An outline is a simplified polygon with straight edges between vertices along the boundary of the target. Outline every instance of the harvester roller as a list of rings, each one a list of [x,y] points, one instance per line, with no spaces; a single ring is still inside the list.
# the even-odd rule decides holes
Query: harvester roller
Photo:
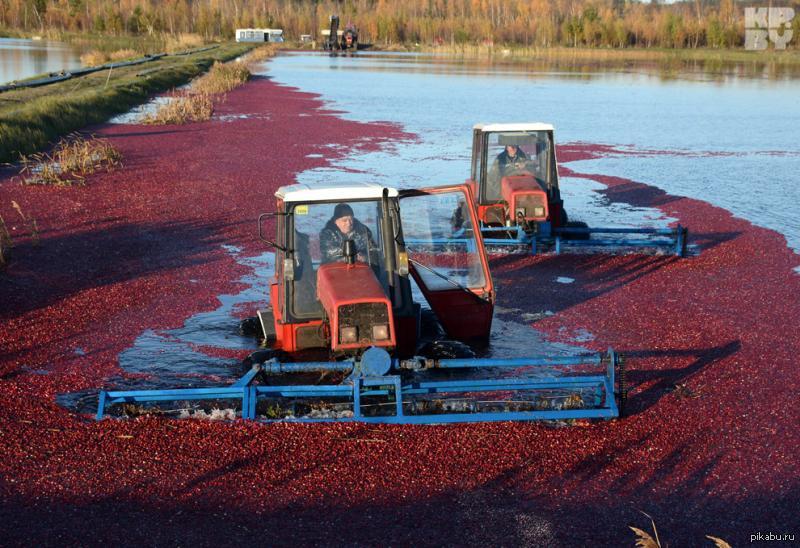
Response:
[[[612,350],[602,354],[504,359],[435,359],[417,358],[398,361],[381,348],[369,348],[359,359],[329,362],[281,363],[274,359],[255,364],[243,377],[229,386],[164,390],[101,391],[96,419],[103,419],[110,405],[126,403],[152,403],[200,400],[234,400],[240,402],[242,419],[269,422],[276,420],[257,415],[258,401],[310,400],[318,408],[345,404],[350,408],[346,414],[296,416],[291,414],[278,420],[306,422],[355,421],[374,423],[417,424],[516,420],[563,420],[619,417],[620,411],[615,395],[621,404],[624,400],[624,377],[617,378],[617,371],[622,372],[620,357]],[[346,373],[346,377],[338,384],[296,385],[255,384],[266,375],[271,379],[307,372]],[[461,370],[467,377],[461,380],[429,380],[416,378],[418,374],[437,369]],[[499,373],[491,378],[471,378],[470,371],[486,368],[511,371],[510,376]],[[600,366],[601,372],[587,372],[587,368]],[[452,396],[431,400],[427,397]],[[584,400],[587,391],[591,401]]]

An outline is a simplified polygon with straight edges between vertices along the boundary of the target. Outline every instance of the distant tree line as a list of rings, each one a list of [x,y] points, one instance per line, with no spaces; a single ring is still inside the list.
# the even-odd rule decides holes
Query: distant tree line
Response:
[[[139,35],[197,33],[208,39],[233,38],[236,27],[282,27],[289,40],[305,33],[318,37],[319,30],[326,27],[330,14],[338,14],[343,24],[351,22],[360,29],[363,41],[385,44],[410,43],[433,44],[512,44],[539,47],[557,46],[608,47],[720,48],[741,46],[744,41],[744,4],[728,0],[689,0],[668,4],[620,0],[355,0],[333,1],[307,0],[0,0],[0,27],[28,30],[46,30]],[[787,0],[774,5],[794,7],[796,15],[792,23],[795,37],[790,44],[800,44],[800,0]],[[763,5],[765,0],[758,0],[745,5]]]

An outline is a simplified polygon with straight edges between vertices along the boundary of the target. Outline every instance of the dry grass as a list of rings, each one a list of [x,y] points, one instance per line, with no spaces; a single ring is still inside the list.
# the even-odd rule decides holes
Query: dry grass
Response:
[[[16,201],[11,201],[12,206],[21,218],[24,224],[28,226],[32,240],[34,246],[38,246],[40,242],[38,226],[35,218],[26,216],[19,205]]]
[[[97,50],[93,50],[83,54],[80,56],[81,62],[84,66],[97,66],[102,65],[110,61],[119,61],[137,58],[142,55],[138,52],[129,48],[124,49],[120,49],[109,53]]]
[[[165,48],[168,53],[172,53],[200,47],[204,45],[204,40],[199,34],[189,33],[181,33],[175,36],[168,36],[166,40]]]
[[[21,166],[20,175],[24,184],[39,185],[68,186],[85,183],[86,177],[101,169],[109,171],[121,166],[122,157],[120,152],[107,141],[93,136],[86,138],[77,133],[73,133],[58,142],[50,153],[43,152],[21,157],[20,162]]]
[[[160,107],[155,114],[147,116],[141,121],[146,124],[182,124],[209,120],[213,114],[215,101],[219,101],[219,96],[247,82],[251,75],[245,63],[236,62],[224,63],[215,62],[207,73],[195,80],[188,91],[174,98],[166,104]]]
[[[214,104],[213,98],[207,94],[187,94],[177,97],[161,107],[152,115],[146,116],[142,121],[143,123],[156,125],[175,124],[182,124],[209,120],[213,114]]]
[[[261,46],[251,51],[243,57],[243,61],[247,67],[248,66],[262,62],[274,57],[279,49],[279,47],[273,44],[269,44],[267,45]]]
[[[651,520],[653,535],[641,529],[631,526],[628,527],[636,534],[636,542],[635,546],[638,548],[662,548],[655,523],[652,517],[644,512],[640,512]],[[722,539],[708,535],[705,537],[713,542],[716,548],[732,548],[727,542]]]
[[[242,85],[247,82],[251,75],[244,63],[234,62],[222,64],[216,61],[209,71],[193,83],[192,88],[192,93],[207,94],[212,95],[226,93]]]
[[[138,52],[132,49],[120,49],[109,54],[109,61],[119,61],[138,58],[142,56]]]
[[[104,64],[107,60],[107,54],[98,50],[93,50],[88,52],[81,55],[80,58],[82,65],[87,66],[98,66]]]
[[[661,546],[655,525],[655,523],[651,520],[655,537],[652,536],[644,530],[630,526],[629,527],[636,535],[636,542],[635,546],[638,548],[661,548]]]

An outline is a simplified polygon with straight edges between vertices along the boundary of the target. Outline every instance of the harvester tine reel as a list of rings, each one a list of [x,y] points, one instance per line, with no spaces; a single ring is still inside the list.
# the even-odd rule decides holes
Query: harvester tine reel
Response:
[[[222,400],[241,405],[241,418],[265,421],[285,420],[306,422],[355,421],[375,423],[414,424],[494,421],[564,420],[618,417],[625,397],[624,372],[621,358],[610,348],[607,353],[564,356],[546,356],[506,359],[432,359],[421,357],[405,360],[392,359],[384,350],[372,347],[359,358],[337,362],[280,363],[275,358],[255,365],[243,377],[229,386],[163,390],[100,391],[97,419],[102,419],[110,405],[211,400]],[[293,374],[310,372],[335,372],[347,374],[340,384],[295,385],[254,384],[262,374],[285,379]],[[282,414],[258,415],[257,403],[267,400],[269,408],[288,401],[292,401],[292,411]],[[454,372],[443,380],[432,371],[448,370]],[[303,402],[307,413],[295,413],[296,402]],[[456,371],[462,374],[462,379],[455,380]],[[344,407],[346,411],[330,411]]]
[[[552,245],[556,254],[560,254],[568,247],[589,247],[646,248],[659,248],[671,250],[676,256],[685,257],[687,252],[688,229],[680,225],[674,228],[661,229],[657,228],[631,228],[575,227],[554,228],[546,232],[528,233],[519,225],[508,227],[485,227],[481,229],[486,246],[498,246],[529,247],[532,254],[537,254],[543,247]],[[593,238],[592,234],[630,235],[643,236],[639,239],[621,238]]]
[[[555,253],[560,254],[564,246],[589,247],[654,248],[671,249],[676,256],[682,257],[686,256],[687,247],[688,229],[679,224],[675,227],[666,229],[652,228],[568,227],[553,229],[555,240]],[[629,235],[643,236],[643,239],[608,238],[593,238],[592,234]],[[575,236],[581,236],[586,238],[575,238]]]

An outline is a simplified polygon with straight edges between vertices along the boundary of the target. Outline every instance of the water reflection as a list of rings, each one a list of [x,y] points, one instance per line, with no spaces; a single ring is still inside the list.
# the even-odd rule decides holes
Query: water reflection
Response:
[[[0,83],[4,83],[46,73],[79,68],[81,64],[77,50],[66,44],[46,41],[5,38],[0,38]]]
[[[300,182],[367,180],[391,186],[424,186],[462,181],[469,175],[471,128],[476,122],[543,121],[555,124],[558,143],[587,143],[611,145],[618,153],[605,152],[596,159],[564,165],[580,174],[613,175],[653,185],[672,195],[698,198],[720,206],[741,217],[784,234],[792,247],[800,252],[800,225],[797,221],[800,190],[796,177],[800,170],[798,81],[745,77],[762,73],[758,63],[743,63],[735,67],[721,62],[713,67],[721,72],[713,77],[699,73],[688,79],[667,66],[663,75],[640,70],[641,64],[632,63],[617,71],[603,72],[603,62],[578,64],[584,72],[570,73],[547,62],[538,73],[534,63],[499,64],[487,59],[463,60],[427,55],[374,54],[335,58],[295,54],[276,57],[267,69],[275,81],[318,94],[343,117],[365,122],[390,121],[419,137],[372,152],[353,154],[329,167],[306,171],[297,177]],[[588,201],[577,199],[568,207],[585,209],[587,216],[581,219],[595,226],[603,225],[600,209],[583,207]],[[628,215],[615,217],[615,224],[636,223],[640,220]],[[565,180],[562,192],[576,186],[574,181]],[[693,63],[690,67],[709,67],[709,63]]]
[[[345,59],[358,59],[358,66],[354,69],[387,72],[403,71],[413,73],[457,75],[462,74],[512,74],[527,73],[532,77],[550,77],[557,76],[572,79],[608,78],[610,73],[634,74],[647,74],[665,81],[680,79],[724,83],[739,79],[756,79],[785,80],[800,78],[800,65],[787,62],[754,51],[747,60],[727,60],[711,57],[700,59],[681,58],[678,53],[658,59],[638,59],[626,57],[629,53],[619,54],[615,52],[595,52],[590,59],[581,52],[573,54],[559,50],[554,52],[542,51],[540,56],[519,57],[512,55],[478,56],[428,53],[364,52]],[[341,68],[341,59],[335,57],[331,59],[331,69]],[[295,55],[310,55],[305,51]],[[310,54],[328,56],[319,52]]]

